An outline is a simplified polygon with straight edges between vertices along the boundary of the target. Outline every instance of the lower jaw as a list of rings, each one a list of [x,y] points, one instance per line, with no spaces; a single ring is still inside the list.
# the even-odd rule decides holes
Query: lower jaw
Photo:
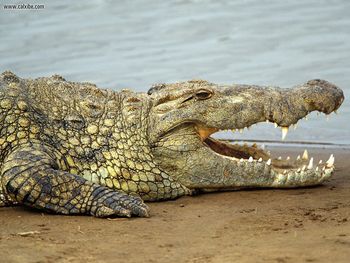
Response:
[[[274,172],[279,174],[298,173],[302,173],[306,171],[317,173],[326,171],[326,169],[334,169],[334,158],[332,154],[328,161],[324,162],[321,160],[316,163],[313,157],[309,158],[307,150],[305,150],[303,154],[298,156],[294,160],[289,157],[283,161],[281,157],[276,158],[272,158],[268,152],[254,144],[252,146],[235,144],[231,144],[225,141],[216,140],[210,137],[208,137],[202,142],[214,152],[224,158],[229,158],[233,161],[249,165],[249,164],[260,163],[270,167]]]

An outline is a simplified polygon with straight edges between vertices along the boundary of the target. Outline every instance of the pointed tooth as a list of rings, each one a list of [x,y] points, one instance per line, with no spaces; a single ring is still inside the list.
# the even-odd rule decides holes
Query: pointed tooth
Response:
[[[334,110],[334,113],[337,114],[338,114],[337,110]]]
[[[299,168],[298,167],[297,172],[300,172],[301,170],[301,168]]]
[[[276,159],[281,160],[283,158],[280,156]]]
[[[278,124],[276,123],[274,123],[274,127],[277,128],[278,126]]]
[[[288,172],[285,170],[284,169],[283,174],[286,174]]]
[[[261,147],[262,150],[265,150],[265,144],[262,144]]]
[[[286,138],[288,131],[289,128],[287,127],[282,127],[282,140],[284,140]]]
[[[302,168],[302,171],[305,171],[306,167],[306,166],[305,164]]]
[[[297,160],[301,160],[299,159],[301,158],[299,154],[296,159]]]
[[[262,162],[262,158],[260,158],[259,157],[258,162]]]
[[[266,120],[266,123],[269,123],[269,120]]]
[[[265,163],[268,165],[271,165],[271,159],[267,159],[269,160]]]
[[[243,129],[239,129],[239,132],[242,133],[243,133]]]
[[[326,167],[324,166],[322,169],[322,171],[325,171]]]
[[[329,115],[326,115],[326,121],[329,121]]]
[[[297,128],[297,124],[296,122],[293,126],[293,129],[296,130]]]
[[[322,164],[323,161],[321,160],[320,159],[319,164]]]
[[[307,122],[308,120],[308,116],[306,114],[305,119]]]
[[[242,159],[241,157],[240,162],[243,162],[243,158]]]
[[[326,165],[328,167],[332,167],[334,163],[334,159],[335,161],[333,154],[331,154],[329,159],[327,160]]]
[[[231,129],[231,130],[234,134],[236,131],[236,129]]]
[[[305,149],[302,156],[302,159],[307,160],[308,160],[308,151]]]
[[[248,160],[248,162],[253,162],[253,157],[251,155]]]
[[[307,167],[307,169],[312,169],[313,167],[313,157],[311,157],[309,163]]]
[[[290,160],[290,156],[287,156],[286,160]]]
[[[317,166],[315,170],[317,172],[319,169]]]

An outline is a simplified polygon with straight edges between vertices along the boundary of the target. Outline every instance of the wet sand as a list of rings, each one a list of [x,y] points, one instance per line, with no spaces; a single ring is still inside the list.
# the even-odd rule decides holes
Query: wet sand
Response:
[[[256,190],[215,193],[191,197],[186,197],[173,201],[150,203],[151,211],[151,218],[113,219],[98,219],[86,216],[66,216],[45,214],[21,207],[7,208],[0,208],[0,262],[189,262],[193,263],[206,262],[350,262],[350,149],[318,149],[312,148],[309,152],[317,161],[321,158],[326,161],[330,153],[336,153],[336,173],[327,183],[318,187],[286,190]],[[290,149],[274,148],[272,153],[294,156],[303,152],[301,148]]]

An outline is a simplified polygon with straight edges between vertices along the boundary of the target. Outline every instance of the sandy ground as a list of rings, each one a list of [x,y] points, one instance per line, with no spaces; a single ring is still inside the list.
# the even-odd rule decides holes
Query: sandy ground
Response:
[[[65,216],[44,214],[21,207],[7,208],[0,208],[0,262],[193,262],[330,262],[350,262],[350,151],[345,149],[310,149],[311,155],[326,160],[330,152],[335,152],[337,168],[335,176],[327,183],[319,187],[288,190],[254,190],[207,194],[194,197],[185,197],[174,201],[150,203],[152,218],[112,219],[98,219],[86,216]],[[277,149],[283,156],[300,154],[301,149]]]

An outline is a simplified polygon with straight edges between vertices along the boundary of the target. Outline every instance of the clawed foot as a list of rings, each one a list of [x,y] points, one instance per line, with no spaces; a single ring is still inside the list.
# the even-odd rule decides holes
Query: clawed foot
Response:
[[[136,197],[128,195],[124,193],[115,191],[109,189],[105,189],[96,195],[92,204],[91,214],[97,217],[108,217],[112,216],[127,217],[135,216],[144,217],[149,217],[149,209],[147,205],[143,201],[140,197]]]

